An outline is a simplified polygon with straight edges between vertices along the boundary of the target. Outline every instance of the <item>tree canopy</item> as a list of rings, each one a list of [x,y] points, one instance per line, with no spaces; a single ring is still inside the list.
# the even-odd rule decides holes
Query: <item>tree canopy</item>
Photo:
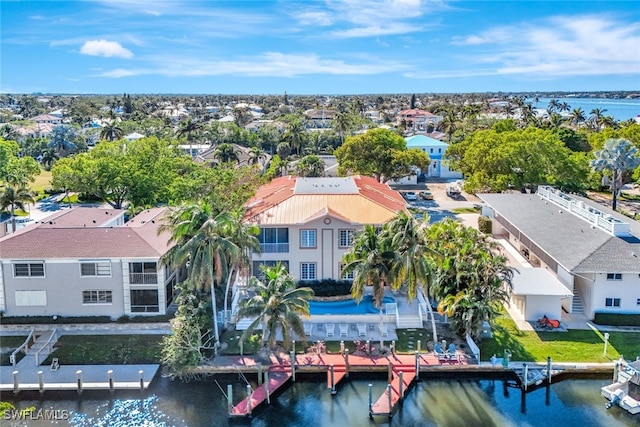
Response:
[[[358,174],[372,176],[382,183],[391,180],[396,180],[413,174],[413,168],[426,169],[430,162],[428,155],[419,149],[407,149],[406,142],[403,137],[390,130],[384,129],[372,129],[363,134],[347,137],[343,145],[334,151],[339,164],[338,171],[339,175]]]

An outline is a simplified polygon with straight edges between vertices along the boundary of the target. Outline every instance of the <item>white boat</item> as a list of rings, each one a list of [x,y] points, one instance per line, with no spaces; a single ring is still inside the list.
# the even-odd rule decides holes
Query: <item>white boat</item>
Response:
[[[632,363],[622,362],[617,369],[616,382],[601,388],[601,394],[609,400],[607,408],[617,405],[634,415],[640,414],[640,361],[630,362]]]

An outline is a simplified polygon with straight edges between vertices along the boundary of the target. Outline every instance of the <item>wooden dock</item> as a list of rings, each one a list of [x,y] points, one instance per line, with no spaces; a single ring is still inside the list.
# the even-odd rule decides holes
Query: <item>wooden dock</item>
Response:
[[[265,402],[270,402],[270,396],[288,382],[292,376],[291,369],[287,367],[271,367],[267,372],[267,380],[264,384],[259,386],[240,402],[229,410],[229,417],[246,417],[251,416],[252,412],[259,406]]]
[[[390,365],[391,379],[385,391],[373,405],[370,405],[369,416],[381,415],[392,416],[396,408],[400,403],[406,394],[409,388],[417,376],[415,366],[409,365],[395,364],[397,365]]]
[[[348,376],[347,368],[345,364],[340,364],[338,365],[330,365],[327,371],[327,388],[331,390],[331,394],[334,395],[337,393],[336,387],[342,380]]]

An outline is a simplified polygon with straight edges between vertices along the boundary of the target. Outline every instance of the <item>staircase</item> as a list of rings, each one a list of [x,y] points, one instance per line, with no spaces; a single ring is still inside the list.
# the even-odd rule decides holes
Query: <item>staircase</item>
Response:
[[[582,300],[582,296],[579,287],[575,286],[574,287],[573,291],[574,295],[572,301],[572,313],[577,314],[583,314],[584,312],[584,308]]]
[[[57,341],[58,337],[58,329],[53,330],[41,331],[32,346],[25,350],[25,356],[20,363],[24,362],[26,363],[40,365],[50,354],[53,350],[53,347]],[[29,362],[25,361],[29,360]]]
[[[237,330],[243,330],[241,331],[247,330],[250,325],[255,321],[255,318],[242,318],[236,323],[235,328]],[[257,329],[261,329],[261,325],[259,325]]]
[[[396,328],[421,328],[423,327],[421,319],[418,315],[399,315],[396,320]]]

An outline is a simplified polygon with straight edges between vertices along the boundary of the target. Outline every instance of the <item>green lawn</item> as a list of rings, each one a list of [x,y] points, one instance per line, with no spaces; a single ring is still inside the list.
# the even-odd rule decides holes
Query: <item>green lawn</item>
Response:
[[[38,175],[33,183],[31,183],[31,190],[35,193],[43,193],[46,188],[51,188],[51,182],[52,176],[51,171],[47,171],[42,168],[40,174]]]
[[[55,346],[55,350],[44,363],[49,364],[54,356],[59,359],[60,364],[131,364],[160,363],[163,335],[102,335],[98,336],[76,335],[65,335],[60,338]]]
[[[544,362],[549,355],[556,362],[609,362],[623,356],[633,359],[640,354],[640,333],[628,332],[611,332],[606,358],[603,354],[604,346],[604,337],[600,332],[592,330],[570,330],[566,332],[551,332],[519,331],[513,321],[506,315],[498,319],[493,329],[493,338],[484,340],[479,345],[481,352],[481,359],[487,361],[494,354],[501,358],[506,348],[512,352],[512,360]]]
[[[26,336],[0,336],[0,347],[3,351],[0,351],[0,365],[5,366],[10,365],[9,357],[12,352],[26,340]]]
[[[466,207],[461,207],[457,208],[454,208],[450,211],[456,214],[478,214],[482,213],[480,208]]]

